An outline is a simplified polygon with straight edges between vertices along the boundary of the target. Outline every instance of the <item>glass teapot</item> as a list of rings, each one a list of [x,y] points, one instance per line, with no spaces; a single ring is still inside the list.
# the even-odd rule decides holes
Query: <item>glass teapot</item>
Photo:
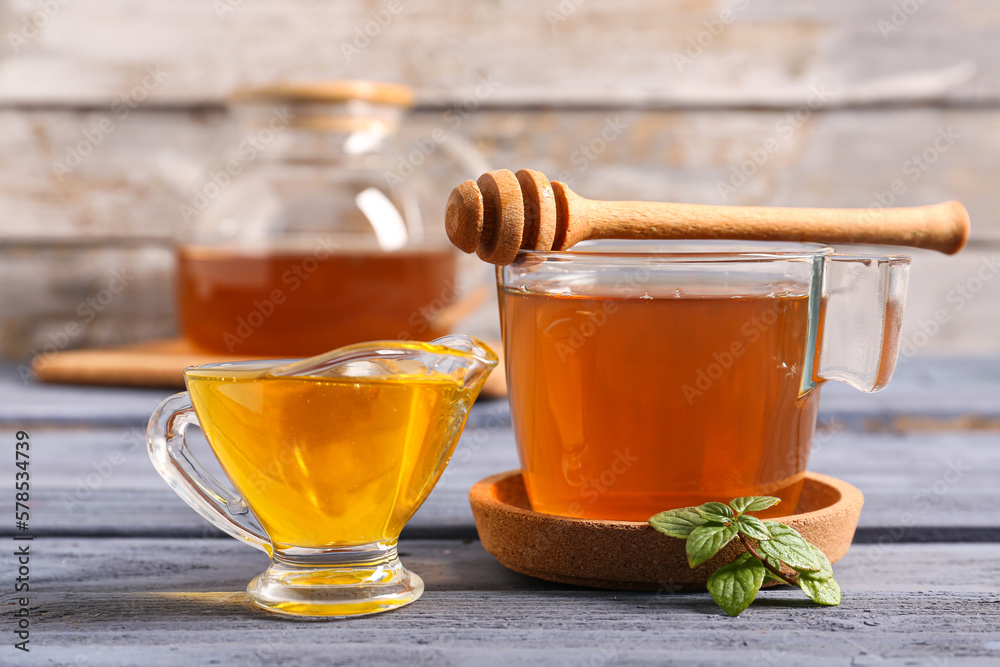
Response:
[[[231,99],[232,112],[245,132],[233,159],[211,170],[204,204],[178,235],[178,302],[183,335],[201,350],[232,355],[308,356],[342,345],[370,339],[429,339],[441,334],[425,308],[453,288],[456,255],[438,226],[425,226],[411,186],[391,170],[400,162],[392,143],[406,109],[413,103],[410,89],[397,85],[358,81],[281,84],[239,91]]]

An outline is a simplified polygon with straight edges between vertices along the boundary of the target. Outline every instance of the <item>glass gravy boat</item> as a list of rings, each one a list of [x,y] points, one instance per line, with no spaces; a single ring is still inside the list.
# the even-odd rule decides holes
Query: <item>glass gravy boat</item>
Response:
[[[451,457],[471,406],[498,358],[485,344],[467,336],[449,335],[428,343],[387,341],[357,344],[299,362],[254,361],[196,366],[184,371],[188,391],[167,398],[152,414],[148,429],[148,452],[159,474],[183,500],[217,528],[269,554],[271,566],[248,585],[252,601],[266,609],[285,614],[316,617],[355,616],[383,611],[414,602],[423,592],[423,581],[400,563],[395,549],[400,531],[430,493]],[[185,431],[192,423],[200,425],[235,492],[208,474],[187,445]]]

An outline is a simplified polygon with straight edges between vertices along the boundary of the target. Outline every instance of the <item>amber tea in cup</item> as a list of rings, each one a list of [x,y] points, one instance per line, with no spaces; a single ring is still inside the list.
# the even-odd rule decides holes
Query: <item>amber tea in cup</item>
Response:
[[[449,459],[482,383],[497,361],[490,349],[467,336],[451,335],[426,344],[395,341],[358,344],[300,362],[250,362],[214,364],[186,369],[187,392],[168,398],[150,418],[149,453],[159,473],[189,505],[220,529],[267,552],[273,558],[270,568],[251,582],[247,590],[256,605],[284,614],[329,617],[363,615],[395,608],[416,600],[424,589],[420,578],[403,567],[396,554],[396,542],[402,528],[432,490]],[[190,453],[184,435],[187,424],[199,423],[236,493],[212,478]]]
[[[662,510],[749,495],[772,495],[783,499],[771,515],[793,513],[801,490],[816,421],[820,383],[837,378],[870,392],[884,385],[893,370],[908,258],[838,256],[827,247],[803,244],[779,247],[769,243],[604,241],[583,243],[570,252],[521,252],[514,263],[499,270],[500,302],[512,416],[525,485],[533,508],[538,512],[596,519],[643,521]]]

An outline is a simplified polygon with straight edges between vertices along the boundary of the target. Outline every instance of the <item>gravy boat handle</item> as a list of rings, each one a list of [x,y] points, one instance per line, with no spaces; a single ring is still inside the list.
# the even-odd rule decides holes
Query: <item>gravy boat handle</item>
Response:
[[[187,391],[170,396],[158,405],[150,418],[147,430],[148,453],[156,470],[180,498],[205,519],[226,533],[271,555],[271,547],[269,539],[242,497],[216,480],[199,462],[186,443],[186,430],[192,424],[199,423]]]

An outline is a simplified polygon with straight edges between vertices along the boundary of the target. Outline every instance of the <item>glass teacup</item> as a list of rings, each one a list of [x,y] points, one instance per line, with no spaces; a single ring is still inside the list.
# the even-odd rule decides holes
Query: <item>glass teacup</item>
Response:
[[[469,409],[498,358],[484,343],[466,336],[449,335],[429,343],[390,341],[357,344],[300,362],[262,361],[210,364],[185,370],[187,391],[164,400],[152,415],[148,429],[149,454],[158,472],[182,499],[217,528],[270,554],[271,566],[248,585],[248,593],[257,605],[278,613],[316,617],[356,616],[388,610],[415,601],[423,592],[423,581],[400,563],[395,547],[401,529],[429,494],[445,468],[463,428]],[[186,445],[185,432],[190,424],[200,424],[218,460],[237,492],[222,485],[203,468]]]
[[[840,255],[824,245],[718,241],[603,241],[584,242],[565,252],[521,251],[514,262],[497,270],[512,419],[528,496],[535,511],[580,518],[642,521],[663,510],[750,495],[773,495],[783,499],[770,515],[793,513],[805,475],[822,383],[836,378],[868,393],[886,385],[895,366],[909,263],[904,256]]]

